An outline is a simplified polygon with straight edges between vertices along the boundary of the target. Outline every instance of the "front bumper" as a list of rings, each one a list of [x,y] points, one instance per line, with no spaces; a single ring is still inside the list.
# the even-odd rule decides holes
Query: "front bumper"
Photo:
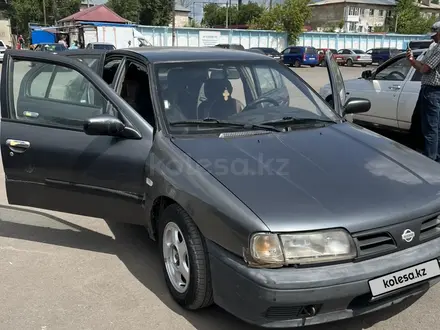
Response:
[[[439,281],[439,277],[423,281],[383,295],[378,299],[372,299],[368,281],[372,279],[398,271],[440,257],[440,237],[420,245],[380,257],[356,263],[346,263],[318,267],[304,268],[260,269],[246,267],[243,261],[212,242],[207,242],[210,256],[211,272],[215,302],[224,309],[246,322],[269,328],[292,327],[325,323],[348,318],[372,312],[392,305],[412,296],[422,294]],[[312,306],[315,310],[314,316],[309,316]]]

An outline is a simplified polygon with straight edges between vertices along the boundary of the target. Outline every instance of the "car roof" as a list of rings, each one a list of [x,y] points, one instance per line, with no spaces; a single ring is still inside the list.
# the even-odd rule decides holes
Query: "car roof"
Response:
[[[270,58],[253,52],[244,52],[241,50],[237,50],[206,47],[199,48],[195,47],[135,47],[131,48],[126,48],[113,51],[111,53],[128,53],[135,52],[147,58],[149,62],[153,63],[158,62],[174,62],[197,61],[222,60],[235,60],[239,61],[246,60],[261,60],[274,61]]]
[[[110,45],[114,45],[112,43],[106,42],[91,42],[88,44],[101,44]]]

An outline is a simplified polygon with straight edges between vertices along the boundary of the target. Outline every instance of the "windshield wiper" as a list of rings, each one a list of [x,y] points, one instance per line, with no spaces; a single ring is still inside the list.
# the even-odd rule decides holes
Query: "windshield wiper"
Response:
[[[170,126],[197,126],[226,127],[234,127],[246,129],[251,130],[266,130],[270,131],[281,132],[282,130],[275,127],[262,124],[258,124],[244,123],[234,122],[219,120],[215,118],[206,118],[202,120],[190,120],[170,122]]]
[[[281,118],[283,119],[278,119],[259,123],[259,125],[268,125],[289,124],[299,124],[328,123],[335,124],[336,122],[332,120],[328,119],[312,118],[303,118],[285,117]]]

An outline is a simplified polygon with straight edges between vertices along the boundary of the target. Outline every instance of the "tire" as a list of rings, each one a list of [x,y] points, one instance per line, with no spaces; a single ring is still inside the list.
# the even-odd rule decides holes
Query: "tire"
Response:
[[[362,64],[362,67],[366,67],[367,65],[366,64]]]
[[[295,60],[294,65],[296,68],[302,67],[301,66],[301,64],[299,60]]]
[[[349,58],[346,62],[346,65],[350,67],[354,66],[353,65],[353,61],[350,59]]]
[[[165,280],[168,288],[172,296],[177,303],[183,307],[190,310],[195,310],[207,307],[213,304],[213,292],[211,282],[210,268],[208,255],[205,241],[203,236],[191,218],[180,206],[173,204],[166,208],[163,212],[158,222],[159,246]],[[176,263],[188,269],[188,280],[184,280],[183,276],[176,276],[183,285],[178,285],[177,281],[173,280],[171,275],[172,271],[183,274],[175,268]],[[171,244],[173,234],[175,234],[179,243],[180,254],[178,251],[175,244]]]
[[[316,66],[314,65],[310,65],[311,68],[314,68]]]

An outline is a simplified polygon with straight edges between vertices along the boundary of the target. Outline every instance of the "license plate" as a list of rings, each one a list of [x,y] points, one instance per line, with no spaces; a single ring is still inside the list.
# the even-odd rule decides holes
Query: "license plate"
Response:
[[[428,262],[420,264],[416,266],[410,267],[400,271],[378,278],[369,281],[370,290],[371,290],[373,297],[396,290],[397,289],[432,278],[440,275],[440,269],[439,264],[437,260],[433,260]]]
[[[316,60],[314,59],[316,58],[313,57],[309,58],[309,60]]]

